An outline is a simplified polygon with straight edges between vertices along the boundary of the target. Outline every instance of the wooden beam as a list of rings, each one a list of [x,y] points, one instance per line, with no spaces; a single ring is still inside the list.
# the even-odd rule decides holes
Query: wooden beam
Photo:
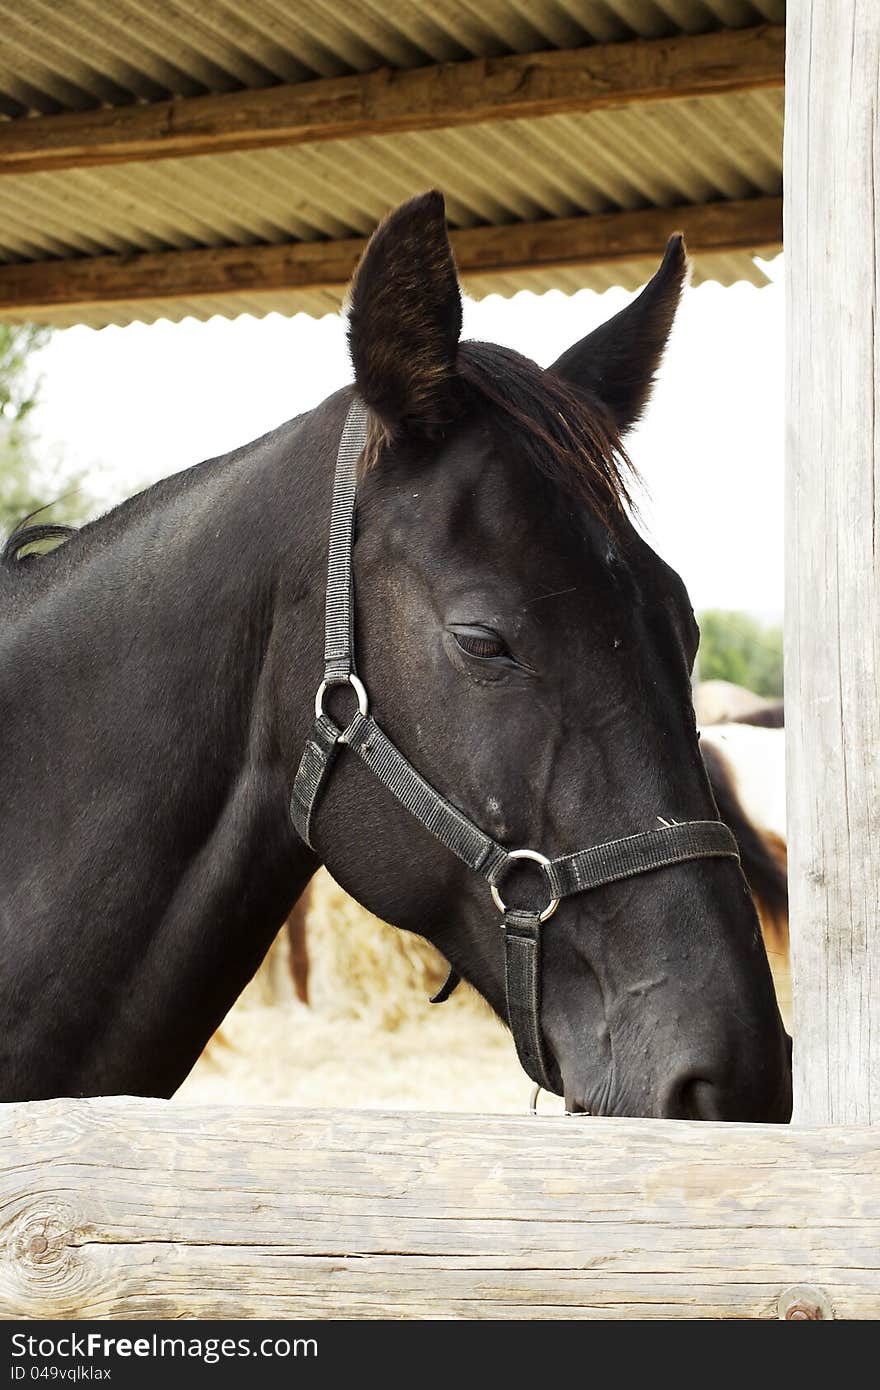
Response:
[[[0,267],[0,317],[38,320],[42,309],[76,305],[126,303],[313,289],[344,291],[366,243],[361,238],[324,242],[311,242],[21,263]],[[452,232],[452,242],[465,284],[470,276],[506,276],[516,271],[596,265],[659,257],[669,233],[684,229],[692,254],[780,248],[782,211],[780,198],[746,200],[468,229]]]
[[[880,120],[877,98],[880,40],[876,7],[861,0],[807,0],[790,6],[785,165],[788,304],[787,438],[786,731],[796,1114],[806,1122],[880,1123],[880,560],[880,303],[880,185],[877,178]]]
[[[673,38],[636,41],[443,64],[412,70],[387,70],[250,91],[186,98],[126,107],[17,119],[0,124],[0,173],[26,173],[375,135],[569,112],[587,112],[625,105],[783,86],[784,26],[763,25],[752,28]]]
[[[789,1285],[816,1285],[836,1318],[880,1318],[880,1128],[808,1130],[777,1126],[602,1119],[396,1114],[368,1111],[303,1111],[282,1107],[210,1107],[117,1098],[5,1105],[0,1113],[0,1318],[638,1318],[776,1318],[779,1297]]]

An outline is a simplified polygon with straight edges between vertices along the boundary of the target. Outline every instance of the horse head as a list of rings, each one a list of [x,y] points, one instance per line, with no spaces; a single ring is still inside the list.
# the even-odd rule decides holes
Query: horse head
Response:
[[[637,533],[629,509],[630,468],[622,441],[643,410],[671,328],[688,268],[682,237],[672,237],[657,273],[636,299],[544,370],[508,348],[461,341],[461,297],[440,194],[415,198],[389,217],[368,244],[353,285],[348,324],[357,393],[370,415],[359,480],[354,565],[356,659],[376,720],[429,783],[500,846],[538,848],[546,858],[640,834],[664,823],[718,820],[694,725],[690,678],[699,635],[684,583]],[[571,1109],[605,1114],[785,1121],[791,1112],[788,1050],[752,900],[736,859],[697,857],[566,897],[541,929],[542,981],[537,1015],[551,1081]],[[430,939],[503,1017],[507,1016],[503,936],[487,883],[436,841],[354,757],[340,757],[315,815],[313,845],[336,879],[374,914]],[[517,859],[496,895],[537,913],[547,902],[547,880],[538,865]]]

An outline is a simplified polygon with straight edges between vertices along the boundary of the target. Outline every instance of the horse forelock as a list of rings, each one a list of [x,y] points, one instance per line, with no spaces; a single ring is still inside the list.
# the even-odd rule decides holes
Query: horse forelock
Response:
[[[467,341],[459,346],[457,370],[473,405],[489,409],[511,435],[517,449],[539,473],[605,523],[617,527],[632,507],[630,483],[637,475],[611,419],[598,403],[589,401],[572,386],[515,351],[493,344]]]

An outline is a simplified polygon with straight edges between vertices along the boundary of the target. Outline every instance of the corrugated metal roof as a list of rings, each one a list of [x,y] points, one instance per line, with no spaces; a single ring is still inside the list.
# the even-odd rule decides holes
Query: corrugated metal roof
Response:
[[[784,0],[477,0],[246,0],[115,0],[4,0],[0,10],[0,109],[5,116],[45,113],[242,89],[371,70],[381,66],[412,68],[438,62],[582,45],[784,22]]]
[[[783,103],[780,91],[759,91],[646,106],[150,162],[6,176],[0,181],[0,262],[365,236],[390,206],[431,185],[445,190],[452,226],[468,227],[781,193]],[[3,0],[0,54],[0,111],[11,117],[239,89],[392,66],[413,68],[431,62],[783,21],[784,0],[480,0],[401,1],[279,0],[160,0]],[[329,312],[339,306],[332,291],[307,292],[47,311],[46,321],[103,323],[212,313]],[[474,293],[636,285],[644,276],[645,262],[570,270],[520,271],[467,286]],[[764,280],[746,251],[701,259],[697,278]]]

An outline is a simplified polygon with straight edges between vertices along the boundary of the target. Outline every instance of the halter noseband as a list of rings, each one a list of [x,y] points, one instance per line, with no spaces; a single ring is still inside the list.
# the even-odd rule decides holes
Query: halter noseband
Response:
[[[733,834],[720,820],[674,823],[553,859],[531,849],[508,849],[496,842],[423,778],[371,717],[367,692],[355,671],[352,574],[357,464],[367,438],[365,407],[355,399],[344,425],[337,456],[331,512],[325,624],[324,674],[315,698],[315,723],[303,753],[291,793],[290,813],[296,831],[310,847],[314,810],[340,746],[349,747],[408,811],[451,851],[488,881],[491,897],[501,913],[505,942],[508,1019],[522,1067],[535,1082],[549,1092],[557,1089],[548,1073],[540,1021],[540,941],[542,925],[552,916],[562,898],[678,863],[705,857],[740,858]],[[512,864],[524,859],[537,863],[546,880],[547,903],[540,911],[506,905],[502,897],[503,881]],[[344,730],[323,710],[329,686],[348,684],[357,696],[357,710]]]

